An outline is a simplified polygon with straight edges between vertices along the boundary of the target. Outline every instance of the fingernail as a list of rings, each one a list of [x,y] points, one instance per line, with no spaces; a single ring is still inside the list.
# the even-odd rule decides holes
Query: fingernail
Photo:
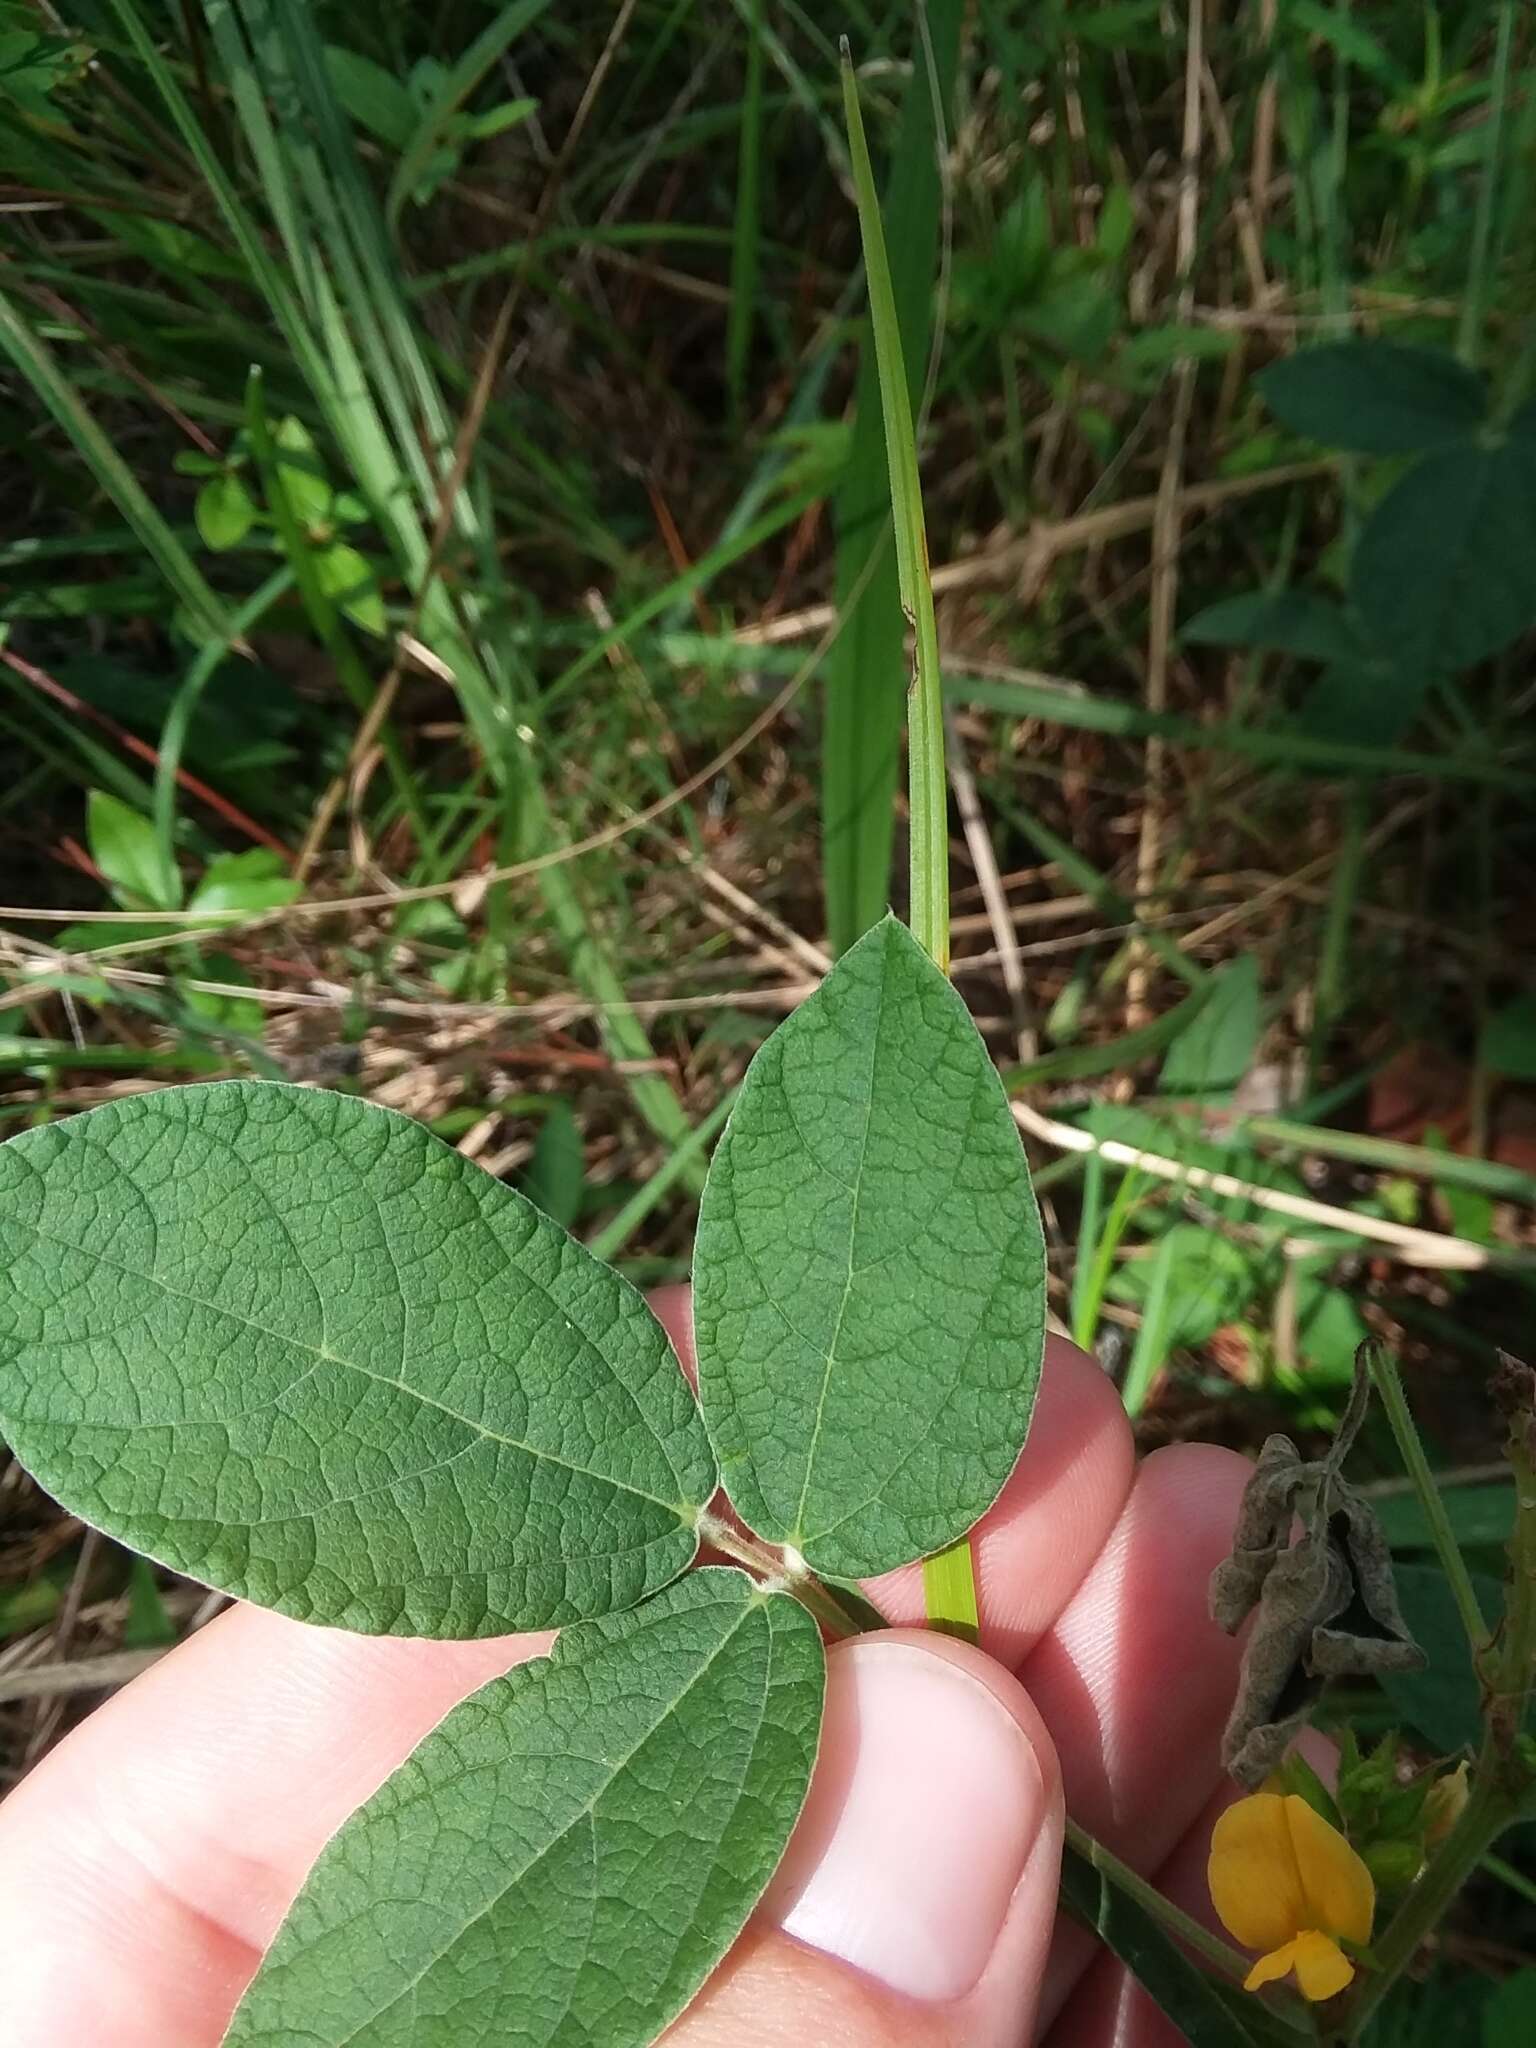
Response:
[[[865,1638],[831,1656],[821,1753],[807,1806],[762,1908],[788,1934],[873,1976],[896,1991],[933,2002],[958,1998],[975,1984],[991,1952],[1044,1815],[1045,1791],[1030,1740],[1001,1693],[942,1651],[909,1643]]]

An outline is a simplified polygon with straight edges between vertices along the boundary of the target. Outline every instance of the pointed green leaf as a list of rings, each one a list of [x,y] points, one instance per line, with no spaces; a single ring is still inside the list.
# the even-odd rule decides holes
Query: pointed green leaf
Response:
[[[119,901],[131,908],[175,909],[181,901],[180,878],[169,868],[153,824],[146,817],[107,791],[91,790],[87,797],[87,839],[91,855]]]
[[[1119,1888],[1075,1847],[1068,1844],[1062,1858],[1061,1898],[1068,1911],[1105,1944],[1132,1972],[1150,1998],[1194,2048],[1254,2048],[1281,2040],[1302,2038],[1282,2025],[1260,2001],[1221,1983],[1196,1964],[1138,1901]]]
[[[581,1619],[634,1604],[684,1570],[696,1551],[695,1518],[716,1483],[705,1435],[663,1333],[639,1295],[522,1199],[408,1119],[352,1098],[277,1084],[237,1082],[136,1096],[21,1135],[0,1148],[0,1438],[71,1511],[166,1565],[299,1618],[364,1630],[460,1638]]]
[[[796,1546],[814,1567],[838,1577],[866,1577],[956,1541],[992,1503],[1013,1465],[1028,1429],[1043,1345],[1044,1271],[1040,1225],[1020,1141],[996,1072],[960,997],[901,924],[888,917],[855,946],[755,1057],[709,1172],[696,1241],[694,1306],[701,1402],[731,1500],[760,1535]]]
[[[459,1706],[336,1837],[323,1855],[232,2024],[225,2048],[561,2048],[645,2048],[686,2004],[734,1938],[769,1880],[803,1802],[819,1736],[824,1660],[816,1624],[794,1600],[764,1593],[736,1570],[694,1572],[638,1610],[564,1633],[549,1658],[524,1664]]]
[[[1217,972],[1207,998],[1168,1049],[1158,1086],[1165,1095],[1213,1101],[1229,1099],[1254,1062],[1262,1026],[1258,962],[1254,956],[1243,956]]]
[[[581,1133],[569,1103],[560,1097],[551,1100],[535,1142],[522,1190],[528,1199],[563,1228],[571,1228],[579,1214],[584,1186],[584,1148]]]
[[[333,490],[314,440],[305,425],[295,416],[289,415],[280,422],[273,435],[280,485],[295,520],[306,529],[323,525],[329,520],[333,498]]]
[[[372,565],[358,550],[341,541],[332,541],[316,552],[314,559],[319,586],[355,623],[372,633],[380,635],[386,630],[387,616]]]

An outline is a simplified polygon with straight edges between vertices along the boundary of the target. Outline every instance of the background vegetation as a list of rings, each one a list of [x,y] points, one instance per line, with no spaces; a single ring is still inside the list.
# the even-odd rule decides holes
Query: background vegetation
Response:
[[[899,741],[907,668],[837,77],[837,37],[851,39],[881,174],[921,442],[951,728],[956,974],[1006,1072],[1043,1192],[1057,1316],[1116,1373],[1148,1439],[1325,1426],[1367,1328],[1396,1342],[1467,1539],[1495,1558],[1509,1516],[1481,1386],[1497,1345],[1529,1353],[1536,1163],[1532,642],[1536,611],[1536,60],[1530,14],[1507,0],[1245,0],[1243,5],[929,0],[921,35],[906,0],[579,0],[347,7],[294,0],[0,0],[0,760],[0,1134],[135,1089],[241,1072],[358,1090],[417,1116],[646,1281],[684,1277],[701,1171],[752,1048],[902,885]],[[208,1614],[197,1590],[138,1569],[50,1509],[0,1454],[0,1790],[101,1690]],[[1483,2039],[1482,1985],[1536,1947],[1536,1863],[1505,1863],[1414,2012],[1437,2041]],[[1462,1741],[1456,1700],[1379,1702],[1439,1750]],[[1398,1542],[1423,1546],[1383,1438],[1375,1446]],[[1416,1619],[1430,1632],[1442,1587],[1421,1570]]]

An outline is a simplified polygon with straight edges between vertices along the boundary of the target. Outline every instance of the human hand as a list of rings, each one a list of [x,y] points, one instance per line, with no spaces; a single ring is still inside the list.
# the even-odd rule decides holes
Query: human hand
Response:
[[[1169,2048],[1180,2039],[1121,1970],[1068,1923],[1052,1934],[1064,1801],[1081,1824],[1192,1911],[1200,1911],[1209,1828],[1226,1797],[1216,1751],[1237,1673],[1237,1648],[1206,1618],[1206,1578],[1227,1550],[1247,1462],[1213,1446],[1172,1446],[1134,1468],[1129,1428],[1114,1387],[1082,1352],[1051,1339],[1031,1440],[1002,1497],[976,1529],[982,1650],[903,1626],[831,1649],[826,1726],[810,1799],[779,1873],[738,1944],[664,2042],[676,2048],[1020,2048],[1036,2019],[1054,2048]],[[259,1958],[328,1837],[463,1695],[548,1646],[548,1634],[460,1644],[357,1637],[235,1607],[94,1714],[0,1807],[0,2040],[6,2048],[215,2048]],[[916,1565],[871,1584],[871,1595],[895,1622],[917,1624],[924,1610]],[[652,1304],[687,1356],[686,1290],[665,1289]]]

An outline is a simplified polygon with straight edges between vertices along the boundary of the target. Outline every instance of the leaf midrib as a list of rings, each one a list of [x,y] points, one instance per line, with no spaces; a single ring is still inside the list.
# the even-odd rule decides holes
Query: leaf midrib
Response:
[[[482,1440],[496,1442],[557,1467],[594,1480],[677,1514],[680,1502],[667,1500],[640,1487],[479,1423],[401,1379],[374,1370],[327,1348],[269,1327],[233,1309],[172,1286],[164,1280],[25,1221],[20,1226],[41,1242],[96,1262],[164,1294],[239,1325],[265,1338],[315,1359],[302,1380],[324,1363],[334,1364],[378,1385],[390,1386],[451,1419]],[[175,1417],[155,1424],[110,1425],[131,1428],[178,1427]],[[661,1438],[652,1435],[675,1479],[677,1475]],[[211,1417],[209,1422],[220,1427],[241,1417]],[[413,1473],[401,1473],[399,1482],[419,1476]],[[242,1415],[262,1412],[258,1409],[241,1411]],[[271,1408],[282,1395],[263,1405]],[[285,1395],[299,1380],[281,1391]]]
[[[794,1533],[789,1540],[798,1549],[803,1549],[805,1516],[843,1324],[854,1291],[856,1250],[867,1152],[875,1104],[875,1080],[885,1008],[886,979],[892,952],[888,943],[883,947],[868,1071],[864,1121],[849,1189],[851,1202],[848,1236],[847,1270],[834,1327],[826,1349],[817,1402],[805,1458],[805,1468],[794,1520]],[[793,1122],[793,1100],[786,1088],[786,1099],[790,1101]],[[816,1156],[807,1146],[808,1156]]]

